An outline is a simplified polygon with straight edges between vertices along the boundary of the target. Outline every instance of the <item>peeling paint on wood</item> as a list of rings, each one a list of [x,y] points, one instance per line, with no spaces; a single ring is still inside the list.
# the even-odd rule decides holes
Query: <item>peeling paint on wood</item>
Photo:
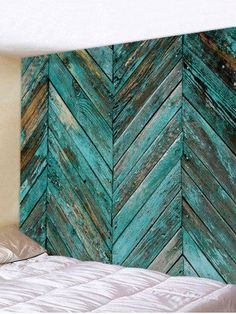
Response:
[[[117,263],[128,266],[149,268],[176,275],[202,276],[236,284],[236,72],[236,28],[130,43],[55,54],[47,56],[27,58],[22,61],[21,201],[21,229],[48,248],[49,253],[76,257],[82,260],[93,260]]]

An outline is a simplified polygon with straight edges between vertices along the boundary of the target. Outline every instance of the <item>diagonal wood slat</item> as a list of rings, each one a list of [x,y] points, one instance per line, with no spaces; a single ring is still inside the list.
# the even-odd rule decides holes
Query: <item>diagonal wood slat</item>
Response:
[[[183,65],[183,115],[184,147],[182,184],[184,206],[183,225],[184,231],[183,254],[198,275],[228,282],[236,283],[236,154],[236,41],[236,28],[188,35],[184,36]]]
[[[22,63],[21,202],[21,229],[47,247],[49,253],[71,256],[84,260],[93,260],[158,270],[173,275],[186,275],[207,277],[226,282],[236,283],[236,65],[236,28],[221,30],[109,46],[54,54],[49,56],[25,58]]]
[[[21,210],[20,225],[22,230],[31,237],[39,242],[46,247],[46,217],[47,187],[47,131],[48,127],[47,123],[48,115],[48,57],[43,56],[26,59],[22,65],[22,108],[21,131],[21,180],[20,203]]]

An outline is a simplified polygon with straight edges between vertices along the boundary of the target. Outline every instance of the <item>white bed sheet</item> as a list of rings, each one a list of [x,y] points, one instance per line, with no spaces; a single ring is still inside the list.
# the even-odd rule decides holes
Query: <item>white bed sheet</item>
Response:
[[[72,258],[43,255],[28,260],[0,266],[0,312],[127,312],[183,312],[216,311],[231,312],[236,311],[236,286],[223,284],[212,280],[189,277],[172,277],[158,272],[136,268],[126,268],[115,265],[111,265],[94,262],[82,262]]]

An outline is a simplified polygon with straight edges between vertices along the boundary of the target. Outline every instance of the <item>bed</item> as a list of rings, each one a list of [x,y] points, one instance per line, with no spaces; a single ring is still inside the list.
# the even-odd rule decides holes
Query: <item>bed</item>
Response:
[[[58,256],[49,256],[44,248],[21,232],[15,224],[0,229],[0,312],[112,312],[214,312],[218,311],[227,312],[236,311],[236,286],[230,285],[207,279],[191,277],[174,277],[155,271],[138,268],[128,268],[117,265],[108,264],[91,261],[82,261],[68,257]]]
[[[0,312],[200,312],[231,312],[236,311],[236,286],[224,284],[213,280],[191,277],[173,277],[154,271],[137,268],[127,268],[116,265],[105,264],[96,262],[84,262],[69,257],[53,256],[48,256],[46,252],[36,257],[0,266]]]

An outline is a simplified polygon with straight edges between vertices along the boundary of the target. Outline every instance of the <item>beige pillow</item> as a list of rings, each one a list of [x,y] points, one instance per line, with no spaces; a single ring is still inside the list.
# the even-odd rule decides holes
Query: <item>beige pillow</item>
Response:
[[[0,230],[0,264],[4,264],[13,262],[23,260],[34,257],[43,253],[47,251],[39,245],[39,244],[32,240],[22,233],[21,233],[16,225],[9,225],[11,226],[1,227]]]

